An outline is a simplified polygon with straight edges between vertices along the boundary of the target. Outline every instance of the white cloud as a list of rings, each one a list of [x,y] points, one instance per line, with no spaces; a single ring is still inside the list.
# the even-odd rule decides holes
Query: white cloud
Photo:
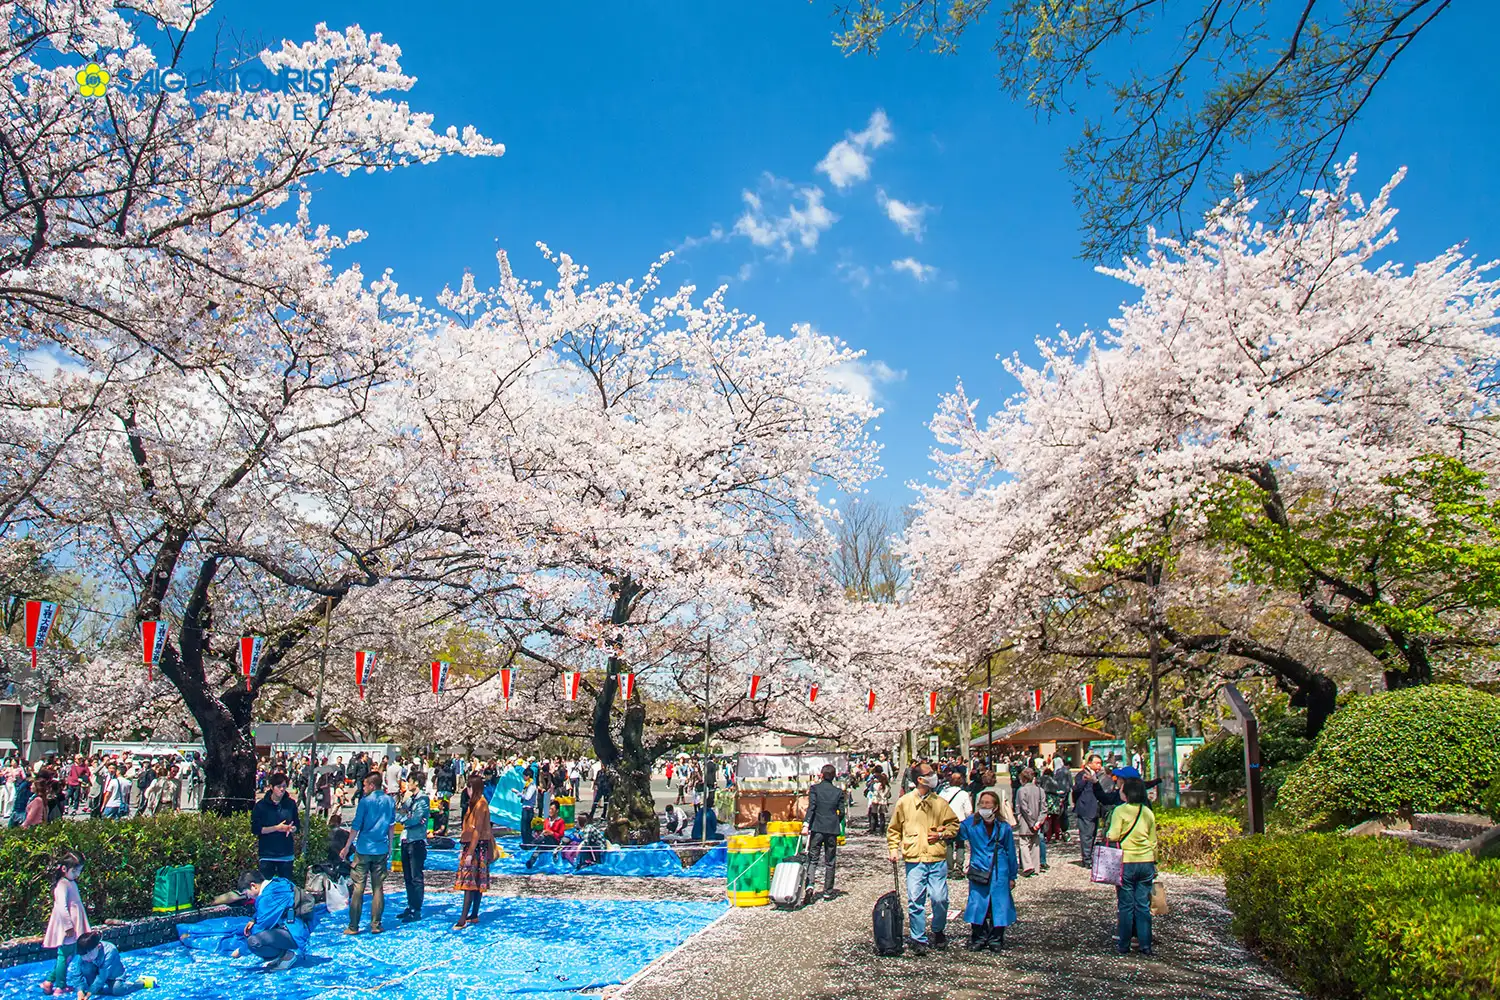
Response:
[[[859,288],[864,289],[870,286],[872,279],[869,269],[846,259],[839,261],[836,265],[836,270],[842,279]]]
[[[833,145],[815,169],[825,174],[836,188],[842,191],[869,177],[872,158],[867,152],[890,142],[894,138],[888,118],[883,109],[877,109],[871,116],[865,129],[857,133],[846,133],[846,137]]]
[[[741,193],[746,209],[734,225],[734,232],[747,238],[757,246],[768,249],[779,249],[789,259],[798,247],[810,250],[815,249],[822,233],[829,230],[838,217],[823,204],[823,191],[815,186],[796,187],[788,181],[766,174],[760,193],[747,190]],[[768,206],[768,202],[779,203],[779,211]]]
[[[890,220],[895,223],[903,234],[914,238],[920,242],[923,228],[923,217],[930,207],[925,205],[914,205],[889,197],[883,188],[878,188],[877,193],[877,201]]]
[[[894,270],[908,272],[916,281],[924,283],[934,276],[938,270],[935,266],[924,264],[912,257],[908,257],[892,261],[891,265]]]
[[[903,381],[907,374],[905,370],[894,370],[884,361],[861,359],[837,366],[829,370],[829,381],[848,392],[872,400],[878,399],[878,386]]]

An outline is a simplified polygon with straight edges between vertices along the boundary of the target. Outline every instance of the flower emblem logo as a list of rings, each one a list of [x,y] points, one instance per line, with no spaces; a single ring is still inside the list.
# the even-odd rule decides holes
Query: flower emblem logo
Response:
[[[83,68],[78,70],[75,76],[81,94],[86,97],[97,97],[105,94],[110,75],[107,71],[96,63],[91,62]]]

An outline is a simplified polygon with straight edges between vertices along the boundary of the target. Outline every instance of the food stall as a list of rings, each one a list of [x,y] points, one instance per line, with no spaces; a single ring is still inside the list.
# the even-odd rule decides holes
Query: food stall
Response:
[[[750,828],[756,826],[761,810],[769,811],[772,822],[800,822],[806,812],[808,787],[819,779],[823,765],[832,764],[840,776],[848,775],[849,767],[848,755],[843,753],[821,752],[801,753],[741,753],[736,756],[734,823],[735,828]]]

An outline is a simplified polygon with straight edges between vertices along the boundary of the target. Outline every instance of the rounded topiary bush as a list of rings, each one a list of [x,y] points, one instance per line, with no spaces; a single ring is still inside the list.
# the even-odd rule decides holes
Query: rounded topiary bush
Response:
[[[1328,721],[1311,753],[1287,780],[1280,793],[1279,806],[1314,824],[1349,823],[1402,811],[1431,812],[1478,810],[1488,782],[1500,769],[1500,698],[1470,688],[1448,685],[1431,685],[1355,698]]]

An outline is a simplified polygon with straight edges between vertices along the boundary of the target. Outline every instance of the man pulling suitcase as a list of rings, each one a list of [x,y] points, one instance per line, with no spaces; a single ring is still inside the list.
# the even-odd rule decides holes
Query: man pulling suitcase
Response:
[[[835,782],[837,772],[833,765],[827,764],[821,770],[821,781],[811,787],[802,831],[810,836],[807,853],[810,879],[812,866],[817,862],[821,854],[824,860],[824,900],[836,897],[834,886],[838,835],[846,812],[846,796]]]

